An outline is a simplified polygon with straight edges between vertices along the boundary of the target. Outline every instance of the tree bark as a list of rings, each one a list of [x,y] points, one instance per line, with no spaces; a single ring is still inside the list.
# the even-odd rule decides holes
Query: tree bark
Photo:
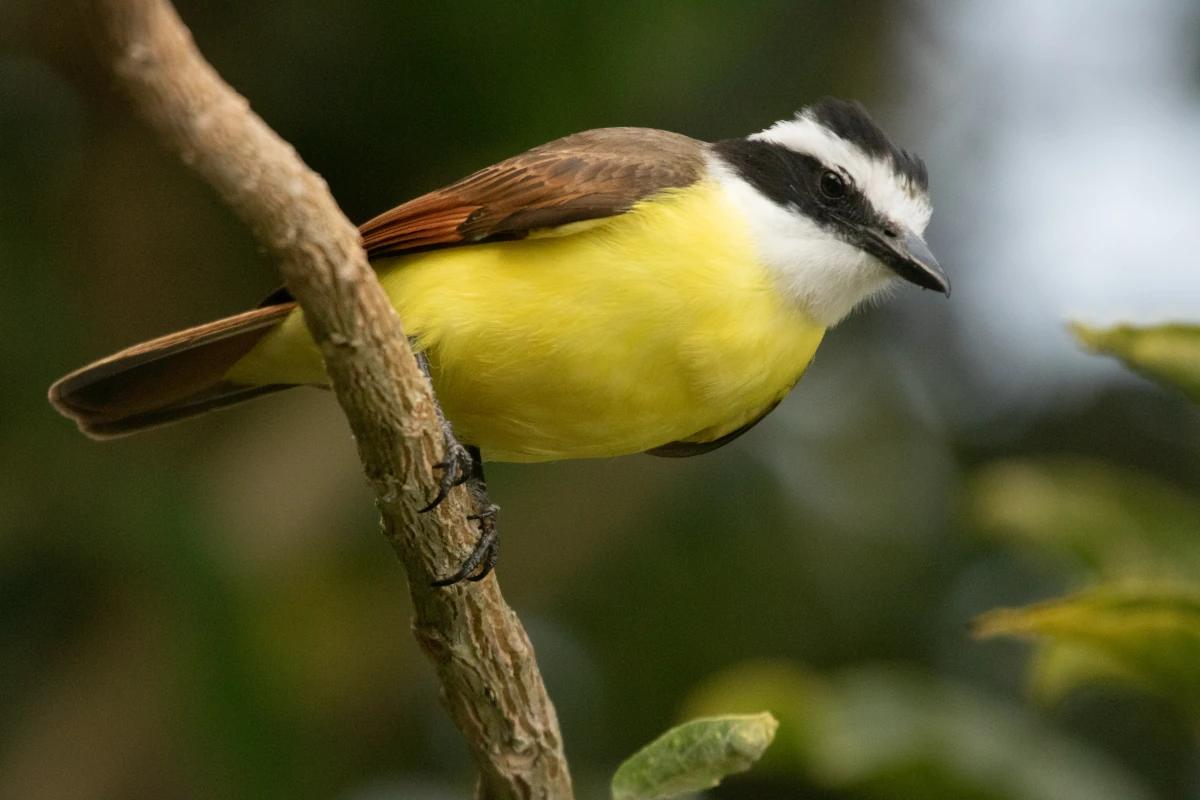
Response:
[[[545,690],[528,637],[514,612],[504,603],[495,574],[481,582],[437,590],[429,585],[435,577],[453,572],[478,538],[465,492],[459,489],[431,514],[416,512],[434,492],[435,463],[441,458],[442,437],[429,384],[418,369],[399,320],[369,266],[355,227],[343,216],[322,179],[305,166],[293,148],[274,133],[200,55],[187,30],[167,0],[82,0],[95,30],[99,55],[138,113],[179,156],[217,191],[277,262],[284,281],[304,311],[308,326],[323,355],[333,388],[354,434],[363,468],[374,489],[384,531],[405,568],[415,610],[414,635],[437,670],[443,704],[462,733],[480,770],[479,797],[571,799],[572,791],[555,712]]]

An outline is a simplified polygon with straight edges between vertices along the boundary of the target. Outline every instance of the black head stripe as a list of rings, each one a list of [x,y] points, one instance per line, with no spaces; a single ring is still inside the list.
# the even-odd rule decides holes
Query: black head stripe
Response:
[[[782,145],[762,140],[742,138],[720,141],[713,145],[716,154],[744,180],[777,204],[794,207],[822,227],[849,240],[855,240],[861,226],[880,226],[886,224],[857,187],[850,183],[846,196],[835,203],[821,197],[818,180],[827,167],[813,156],[796,152]]]
[[[794,205],[811,217],[820,210],[820,205],[813,192],[814,182],[822,165],[816,158],[792,151],[785,147],[764,141],[744,138],[717,141],[713,146],[716,153],[744,179],[769,198],[780,205]]]
[[[812,119],[844,140],[857,146],[865,153],[877,158],[890,158],[897,173],[922,190],[928,190],[928,174],[924,162],[917,156],[896,146],[874,122],[861,103],[846,101],[834,98],[825,98],[806,107],[797,115]]]

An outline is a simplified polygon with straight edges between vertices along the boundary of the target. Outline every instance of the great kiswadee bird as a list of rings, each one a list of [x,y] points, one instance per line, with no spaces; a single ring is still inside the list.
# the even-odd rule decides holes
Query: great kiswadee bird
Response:
[[[746,432],[776,406],[804,373],[826,331],[859,305],[903,280],[948,294],[949,282],[922,238],[931,214],[926,167],[918,157],[895,146],[858,104],[827,98],[754,135],[708,143],[667,131],[625,127],[584,131],[535,148],[380,214],[360,227],[363,244],[421,359],[456,438],[469,446],[468,467],[446,465],[441,491],[471,474],[482,481],[479,459],[524,462],[640,453],[680,457],[712,451]],[[253,310],[136,345],[71,373],[50,387],[50,401],[85,433],[99,439],[129,434],[289,387],[328,384],[323,362],[295,302],[282,290]],[[479,546],[451,581],[485,576],[496,559],[496,538],[485,513]]]

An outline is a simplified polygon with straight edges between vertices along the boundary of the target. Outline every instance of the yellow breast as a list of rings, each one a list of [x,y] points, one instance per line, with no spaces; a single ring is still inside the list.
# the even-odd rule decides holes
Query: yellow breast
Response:
[[[707,182],[658,196],[627,213],[569,234],[441,250],[378,262],[381,282],[398,310],[406,330],[430,356],[437,395],[460,440],[478,445],[491,460],[529,461],[618,455],[642,451],[676,440],[713,440],[756,418],[789,390],[812,358],[824,331],[784,298],[757,259],[746,227],[716,185]],[[232,379],[257,382],[324,383],[320,358],[296,313],[229,372]]]

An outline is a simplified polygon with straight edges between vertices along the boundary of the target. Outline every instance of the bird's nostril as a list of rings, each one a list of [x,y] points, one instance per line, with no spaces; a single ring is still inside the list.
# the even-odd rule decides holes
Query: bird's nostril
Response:
[[[885,227],[883,231],[885,236],[889,238],[897,238],[899,234],[898,229],[891,227]]]

